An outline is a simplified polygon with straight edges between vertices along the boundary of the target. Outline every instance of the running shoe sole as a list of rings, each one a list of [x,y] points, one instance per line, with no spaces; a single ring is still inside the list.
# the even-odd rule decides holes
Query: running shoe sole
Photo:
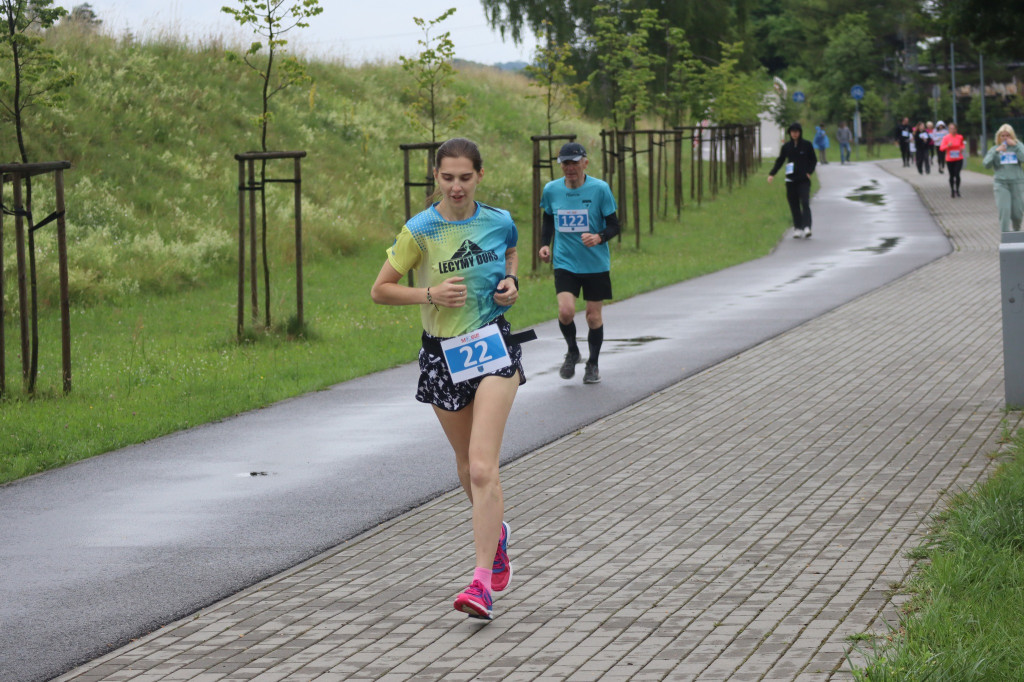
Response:
[[[463,593],[456,598],[454,605],[455,609],[464,613],[473,618],[485,620],[492,620],[493,616],[493,611],[480,601],[475,599],[470,595]]]

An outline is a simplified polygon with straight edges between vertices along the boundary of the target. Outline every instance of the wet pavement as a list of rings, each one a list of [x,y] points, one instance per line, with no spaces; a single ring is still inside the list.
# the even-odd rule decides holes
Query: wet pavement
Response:
[[[988,178],[965,173],[964,198],[951,203],[935,177],[914,178],[896,162],[881,166],[917,182],[957,248],[954,252],[907,184],[869,164],[823,166],[812,240],[785,239],[770,257],[607,307],[609,342],[602,359],[603,384],[590,387],[556,378],[564,346],[553,323],[536,327],[542,339],[525,347],[530,382],[521,391],[509,427],[502,474],[517,578],[497,602],[498,619],[483,627],[451,611],[450,602],[472,568],[467,506],[455,487],[450,456],[427,407],[417,412],[409,394],[415,372],[405,367],[0,489],[0,514],[18,521],[3,532],[3,558],[31,588],[3,579],[3,628],[4,668],[27,680],[59,671],[180,616],[185,618],[72,671],[68,680],[625,679],[841,679],[849,637],[893,616],[888,583],[904,579],[910,565],[902,557],[946,489],[970,484],[986,472],[1003,426],[995,214]],[[884,204],[850,199],[858,193],[883,195]]]

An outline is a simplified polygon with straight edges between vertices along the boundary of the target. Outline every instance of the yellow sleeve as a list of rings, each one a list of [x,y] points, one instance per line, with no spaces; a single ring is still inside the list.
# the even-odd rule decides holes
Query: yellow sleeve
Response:
[[[394,243],[387,251],[388,262],[400,273],[404,275],[418,266],[423,256],[423,252],[407,227],[403,227]]]

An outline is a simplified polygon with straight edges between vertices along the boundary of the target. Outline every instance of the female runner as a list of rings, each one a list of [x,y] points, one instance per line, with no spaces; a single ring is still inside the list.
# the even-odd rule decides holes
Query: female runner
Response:
[[[499,479],[499,456],[504,429],[519,386],[526,382],[519,343],[536,337],[532,332],[513,336],[503,314],[518,299],[517,229],[509,213],[474,201],[475,192],[483,176],[483,164],[477,144],[464,138],[453,138],[437,149],[434,173],[441,200],[408,221],[393,244],[371,290],[372,300],[383,305],[419,305],[424,329],[419,357],[420,374],[416,399],[431,405],[455,453],[458,476],[471,504],[476,563],[470,585],[455,599],[455,609],[477,618],[492,619],[492,593],[506,589],[513,571],[506,551],[511,528],[503,520],[503,494]],[[398,283],[414,267],[419,272],[415,281],[425,286],[411,287]]]

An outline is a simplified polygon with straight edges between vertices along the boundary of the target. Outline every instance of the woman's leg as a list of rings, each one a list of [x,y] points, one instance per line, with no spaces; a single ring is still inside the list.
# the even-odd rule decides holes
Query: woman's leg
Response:
[[[1013,183],[1010,187],[1012,207],[1011,212],[1011,217],[1012,229],[1015,231],[1020,231],[1022,223],[1024,220],[1024,186],[1019,183]]]
[[[481,381],[472,404],[458,412],[447,412],[435,407],[435,412],[455,452],[459,478],[473,506],[474,541],[477,567],[491,569],[500,536],[503,513],[503,495],[498,474],[500,449],[505,426],[519,385],[519,374],[509,377],[487,376]]]
[[[804,181],[806,182],[795,183],[798,187],[798,195],[802,216],[802,223],[801,227],[810,230],[812,226],[812,218],[810,206],[810,195],[811,181]]]
[[[796,182],[787,182],[786,187],[787,201],[789,205],[794,228],[798,230],[803,229],[803,219],[801,211],[799,189]]]
[[[1011,212],[1013,207],[1012,204],[1012,194],[1011,187],[1001,182],[993,182],[993,188],[994,196],[997,209],[1000,227],[1001,232],[1008,232],[1012,230]]]
[[[947,165],[949,173],[949,182],[951,189],[951,193],[954,197],[958,190],[960,182],[959,176],[961,161],[949,161]]]

